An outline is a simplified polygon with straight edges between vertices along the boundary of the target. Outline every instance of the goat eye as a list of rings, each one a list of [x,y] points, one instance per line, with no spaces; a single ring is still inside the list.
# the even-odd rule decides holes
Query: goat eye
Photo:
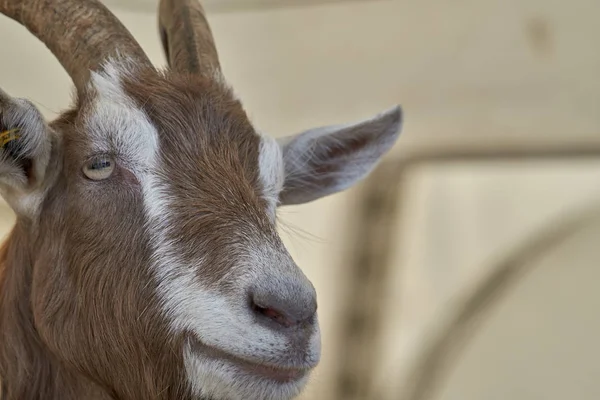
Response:
[[[112,158],[105,156],[101,156],[95,158],[91,160],[84,166],[83,171],[86,177],[92,180],[98,181],[107,179],[111,176],[114,170],[115,166],[114,160]]]

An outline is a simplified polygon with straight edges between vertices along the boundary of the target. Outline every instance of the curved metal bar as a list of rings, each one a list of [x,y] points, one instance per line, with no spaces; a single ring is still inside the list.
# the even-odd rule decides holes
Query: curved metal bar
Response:
[[[466,294],[460,297],[453,308],[455,311],[445,318],[433,329],[433,333],[417,356],[412,367],[401,382],[405,385],[397,398],[404,400],[431,400],[448,369],[450,362],[458,356],[460,346],[469,335],[473,335],[482,319],[482,315],[497,303],[520,280],[518,279],[531,270],[526,267],[536,265],[530,261],[538,259],[545,251],[564,242],[596,218],[600,218],[600,204],[594,203],[592,205],[560,217],[539,230],[502,260]],[[375,398],[384,398],[383,395]]]

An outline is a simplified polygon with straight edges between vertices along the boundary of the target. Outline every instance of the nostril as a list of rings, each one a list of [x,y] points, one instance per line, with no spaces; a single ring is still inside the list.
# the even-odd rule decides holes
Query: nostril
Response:
[[[278,287],[269,288],[261,287],[255,287],[248,291],[248,303],[250,310],[257,320],[268,325],[272,328],[308,328],[315,324],[316,310],[316,295],[312,286],[307,285],[302,282],[285,282],[284,280],[285,285],[280,283]]]
[[[253,305],[253,309],[256,313],[265,317],[283,326],[288,327],[294,323],[281,312],[273,308],[267,307],[262,307],[254,303]]]

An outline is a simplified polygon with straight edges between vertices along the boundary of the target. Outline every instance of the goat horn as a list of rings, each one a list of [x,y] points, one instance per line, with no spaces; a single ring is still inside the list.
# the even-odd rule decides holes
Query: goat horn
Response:
[[[179,72],[185,72],[195,74],[206,72],[212,72],[220,70],[218,55],[211,30],[205,16],[205,12],[197,0],[161,0],[159,8],[159,28],[163,46],[170,68]]]
[[[49,48],[71,77],[79,93],[84,93],[92,71],[98,71],[110,56],[125,56],[137,66],[152,66],[146,55],[130,33],[110,11],[97,0],[0,0],[0,12],[23,25]]]

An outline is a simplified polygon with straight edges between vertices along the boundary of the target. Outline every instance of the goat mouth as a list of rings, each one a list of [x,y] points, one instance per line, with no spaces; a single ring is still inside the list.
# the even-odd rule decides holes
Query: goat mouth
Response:
[[[297,381],[303,378],[308,374],[308,370],[284,368],[278,368],[276,367],[250,363],[242,360],[236,360],[236,364],[242,367],[247,372],[253,375],[257,375],[271,380],[283,383]]]
[[[226,361],[234,365],[243,373],[274,382],[281,383],[292,383],[300,381],[310,373],[311,368],[289,367],[270,365],[249,361],[229,353],[204,344],[196,340],[192,340],[192,348],[194,353],[220,361]]]

